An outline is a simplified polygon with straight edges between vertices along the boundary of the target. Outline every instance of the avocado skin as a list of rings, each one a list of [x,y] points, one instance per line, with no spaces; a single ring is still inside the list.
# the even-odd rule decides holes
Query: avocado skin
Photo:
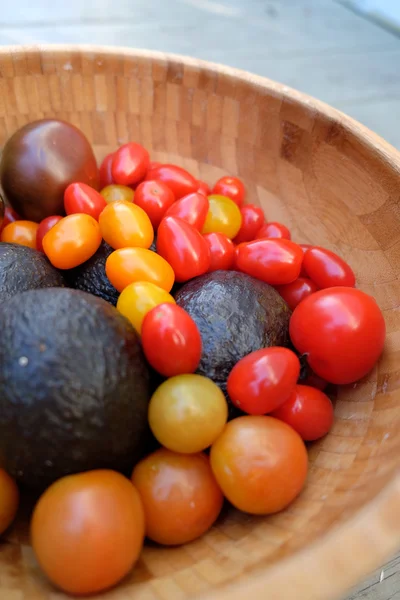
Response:
[[[228,376],[233,367],[241,358],[258,349],[271,346],[287,346],[289,342],[289,321],[291,312],[286,303],[274,288],[263,282],[247,275],[233,271],[215,271],[192,280],[182,286],[175,296],[176,303],[188,312],[198,326],[202,339],[203,347],[201,359],[197,373],[209,377],[226,393],[226,384]]]
[[[150,395],[148,367],[143,356],[139,339],[129,322],[105,301],[83,292],[69,289],[51,288],[24,292],[18,295],[18,301],[8,300],[0,307],[0,325],[2,333],[0,337],[0,465],[25,486],[42,489],[64,475],[99,468],[109,468],[128,473],[139,458],[146,441],[148,400]]]
[[[5,301],[19,293],[32,289],[36,289],[50,287],[63,287],[65,284],[65,279],[49,262],[43,253],[31,248],[17,244],[9,243],[0,243],[0,305]]]

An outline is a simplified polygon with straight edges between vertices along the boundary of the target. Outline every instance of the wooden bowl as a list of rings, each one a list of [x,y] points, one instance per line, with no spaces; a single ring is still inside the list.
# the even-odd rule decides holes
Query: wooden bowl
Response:
[[[246,183],[249,201],[262,207],[268,219],[287,223],[296,241],[319,243],[341,254],[354,267],[360,288],[376,297],[388,324],[386,350],[378,366],[363,382],[338,389],[335,426],[327,437],[310,447],[311,467],[306,490],[286,511],[268,518],[253,518],[230,510],[223,514],[214,528],[199,541],[173,550],[148,545],[130,578],[103,597],[115,600],[185,600],[192,597],[207,600],[337,599],[345,590],[379,565],[400,546],[400,310],[400,208],[400,153],[361,125],[320,102],[271,81],[242,72],[191,59],[155,53],[112,48],[46,46],[37,48],[4,48],[0,50],[0,145],[22,124],[45,117],[59,117],[80,126],[94,145],[98,158],[128,140],[139,140],[149,149],[154,160],[176,162],[211,184],[226,173],[239,175]],[[9,600],[47,600],[61,598],[40,574],[29,545],[26,525],[22,515],[0,546],[0,597]]]

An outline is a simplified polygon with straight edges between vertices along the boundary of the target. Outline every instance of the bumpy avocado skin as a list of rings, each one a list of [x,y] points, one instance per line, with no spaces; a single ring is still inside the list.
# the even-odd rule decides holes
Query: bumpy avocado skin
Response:
[[[105,301],[83,292],[69,289],[51,288],[24,292],[16,298],[5,302],[0,308],[0,325],[2,333],[0,337],[0,464],[21,483],[29,487],[42,489],[58,478],[68,474],[99,468],[110,468],[128,473],[140,456],[146,442],[148,401],[150,396],[148,367],[143,356],[139,339],[129,322]]]

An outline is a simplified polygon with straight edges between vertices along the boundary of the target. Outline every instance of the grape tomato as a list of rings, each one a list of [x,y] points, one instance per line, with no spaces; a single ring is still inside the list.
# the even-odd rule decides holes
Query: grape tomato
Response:
[[[183,197],[170,206],[164,216],[171,216],[181,218],[199,231],[201,231],[204,225],[209,209],[209,199],[199,192],[195,192]]]
[[[117,302],[117,308],[131,323],[140,335],[143,321],[148,312],[158,305],[165,303],[175,303],[174,298],[166,291],[160,287],[150,282],[142,281],[130,283],[121,293]]]
[[[118,184],[125,185],[127,186],[136,184],[143,180],[150,166],[150,159],[148,151],[141,145],[134,142],[130,142],[120,147],[113,155],[112,168],[112,174],[114,181]]]
[[[212,193],[228,197],[236,203],[239,207],[243,204],[246,194],[245,187],[243,183],[239,178],[230,176],[224,176],[218,180],[215,184],[213,188]]]
[[[242,223],[239,231],[234,240],[235,244],[237,244],[255,239],[257,233],[263,225],[265,219],[264,214],[261,208],[251,204],[242,207],[241,209]]]
[[[97,191],[95,189],[84,183],[76,182],[67,186],[64,193],[64,206],[67,215],[77,213],[82,213],[87,214],[98,220],[101,213],[107,205],[107,203],[103,196]]]
[[[300,247],[292,241],[283,239],[262,239],[240,244],[237,248],[236,261],[236,269],[261,280],[271,285],[281,285],[290,283],[296,280],[299,276],[303,259],[303,253]]]
[[[238,233],[242,223],[242,218],[240,210],[233,200],[225,196],[212,194],[208,198],[209,204],[209,208],[204,225],[202,230],[203,234],[215,232],[216,233],[222,233],[232,240]]]
[[[116,201],[109,204],[102,212],[99,218],[99,223],[102,235],[107,244],[116,249],[127,247],[136,247],[149,248],[153,242],[154,236],[154,231],[150,219],[143,209],[133,203],[122,201]]]
[[[171,189],[166,184],[161,181],[155,181],[149,180],[140,183],[135,192],[134,199],[134,203],[143,209],[149,217],[154,229],[157,229],[166,212],[175,203],[175,197]]]
[[[172,267],[162,257],[148,249],[142,248],[127,247],[116,250],[110,254],[106,261],[105,268],[107,276],[113,286],[120,292],[121,292],[130,284],[136,281],[147,281],[155,284],[168,292],[172,289],[175,277]]]

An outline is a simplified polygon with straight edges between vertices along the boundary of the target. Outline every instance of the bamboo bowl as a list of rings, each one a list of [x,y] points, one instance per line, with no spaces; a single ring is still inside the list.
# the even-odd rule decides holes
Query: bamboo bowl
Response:
[[[247,184],[249,201],[262,206],[268,219],[282,221],[291,228],[295,241],[319,243],[341,254],[355,269],[360,288],[375,296],[385,315],[388,330],[386,350],[379,364],[365,381],[338,389],[335,424],[329,436],[310,447],[311,467],[306,490],[286,511],[268,518],[252,518],[231,510],[224,513],[214,528],[203,538],[182,548],[170,549],[147,546],[135,570],[120,586],[101,597],[111,600],[223,600],[300,599],[309,600],[337,598],[400,547],[400,311],[400,214],[398,203],[400,184],[400,153],[364,127],[326,105],[276,83],[249,74],[195,60],[156,53],[109,48],[48,46],[33,48],[5,48],[0,51],[0,147],[16,128],[36,118],[59,117],[80,126],[94,145],[99,159],[119,144],[132,140],[143,142],[155,160],[176,162],[211,184],[224,173],[238,174]],[[30,547],[26,520],[23,513],[0,545],[0,598],[7,600],[57,600],[63,598],[41,576]]]

